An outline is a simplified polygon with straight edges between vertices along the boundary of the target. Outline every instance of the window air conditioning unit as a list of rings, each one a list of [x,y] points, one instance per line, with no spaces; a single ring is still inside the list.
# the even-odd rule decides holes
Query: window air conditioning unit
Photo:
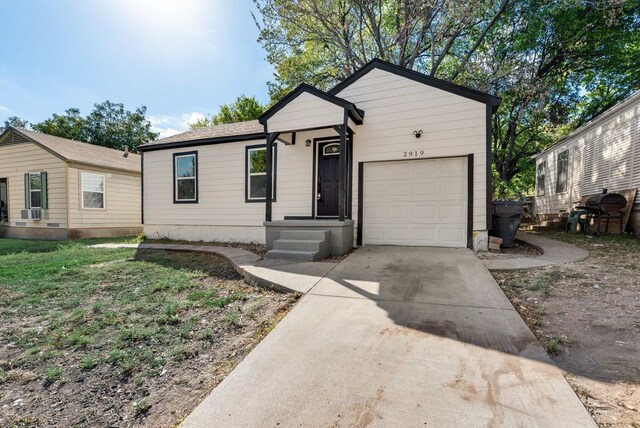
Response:
[[[39,208],[35,208],[33,209],[29,209],[21,210],[21,219],[24,220],[31,220],[38,221],[42,219],[42,210]]]
[[[29,216],[31,220],[35,220],[36,221],[41,220],[42,216],[42,210],[38,208],[39,209],[30,209],[30,213]]]

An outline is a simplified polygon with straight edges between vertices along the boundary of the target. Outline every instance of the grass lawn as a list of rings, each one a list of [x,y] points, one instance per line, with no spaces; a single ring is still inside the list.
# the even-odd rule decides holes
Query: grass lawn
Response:
[[[76,241],[55,241],[33,240],[24,240],[16,239],[0,238],[0,256],[14,253],[25,252],[46,252],[55,250],[61,246],[64,246],[74,242],[89,245],[109,242],[126,243],[132,243],[137,242],[137,237],[123,237],[121,238],[101,238],[87,239]]]
[[[50,243],[0,240],[0,405],[0,426],[173,426],[191,411],[203,396],[213,388],[283,316],[295,302],[296,295],[278,293],[246,284],[226,260],[213,255],[128,249],[87,249],[84,242]]]
[[[560,368],[564,370],[567,379],[599,425],[603,427],[640,427],[640,239],[628,236],[606,235],[599,237],[586,237],[582,235],[548,231],[541,234],[550,238],[567,242],[588,250],[590,254],[588,258],[574,263],[508,272],[492,272],[495,278],[509,298]]]

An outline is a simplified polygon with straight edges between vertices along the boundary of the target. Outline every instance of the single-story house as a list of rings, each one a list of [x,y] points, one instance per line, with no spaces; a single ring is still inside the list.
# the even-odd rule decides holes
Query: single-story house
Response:
[[[57,137],[37,132],[9,127],[0,136],[0,237],[59,240],[92,237],[107,237],[125,235],[134,235],[142,231],[141,216],[141,160],[139,155]]]
[[[536,182],[535,215],[539,221],[554,220],[567,215],[579,202],[583,196],[601,193],[606,188],[609,192],[621,191],[640,187],[640,130],[639,126],[640,110],[640,91],[631,96],[575,130],[552,146],[534,156],[536,163]],[[640,195],[635,200],[635,204],[640,204]]]
[[[265,243],[273,257],[316,258],[320,255],[345,253],[355,245],[371,244],[486,248],[490,226],[491,180],[491,117],[500,103],[500,98],[374,59],[328,92],[302,84],[263,114],[258,120],[196,129],[142,145],[144,229],[147,236],[192,240],[254,242]]]

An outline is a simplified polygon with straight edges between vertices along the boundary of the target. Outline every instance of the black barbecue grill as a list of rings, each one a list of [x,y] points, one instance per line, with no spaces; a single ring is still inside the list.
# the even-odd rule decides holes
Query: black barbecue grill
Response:
[[[584,233],[587,234],[589,230],[591,220],[593,219],[596,228],[595,232],[596,236],[600,234],[600,226],[602,220],[606,220],[605,233],[609,232],[608,231],[610,219],[615,218],[619,218],[620,229],[620,233],[623,234],[623,227],[624,211],[627,204],[627,200],[623,195],[616,193],[608,193],[605,188],[602,194],[592,196],[588,198],[583,206],[578,206],[577,209],[582,209],[587,211],[587,220]]]

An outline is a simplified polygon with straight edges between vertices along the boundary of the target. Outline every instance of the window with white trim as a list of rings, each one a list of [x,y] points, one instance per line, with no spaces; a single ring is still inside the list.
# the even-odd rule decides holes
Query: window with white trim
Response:
[[[267,174],[266,151],[266,146],[259,146],[247,147],[246,152],[246,201],[266,201]],[[274,155],[272,159],[273,182],[274,184],[272,192],[272,200],[275,200],[275,157],[276,149],[274,145]]]
[[[105,209],[105,176],[101,174],[82,172],[81,174],[82,188],[82,209]]]
[[[543,161],[538,164],[537,169],[537,177],[536,181],[537,187],[537,196],[545,196],[546,176],[546,161]]]
[[[29,173],[29,196],[30,208],[42,208],[42,178],[40,172],[36,172],[34,173]]]
[[[197,152],[192,152],[188,153],[178,153],[174,154],[174,202],[197,202],[198,189],[197,176]]]
[[[569,151],[565,150],[557,155],[557,162],[556,193],[562,193],[567,191],[568,187],[568,179],[569,157]]]

